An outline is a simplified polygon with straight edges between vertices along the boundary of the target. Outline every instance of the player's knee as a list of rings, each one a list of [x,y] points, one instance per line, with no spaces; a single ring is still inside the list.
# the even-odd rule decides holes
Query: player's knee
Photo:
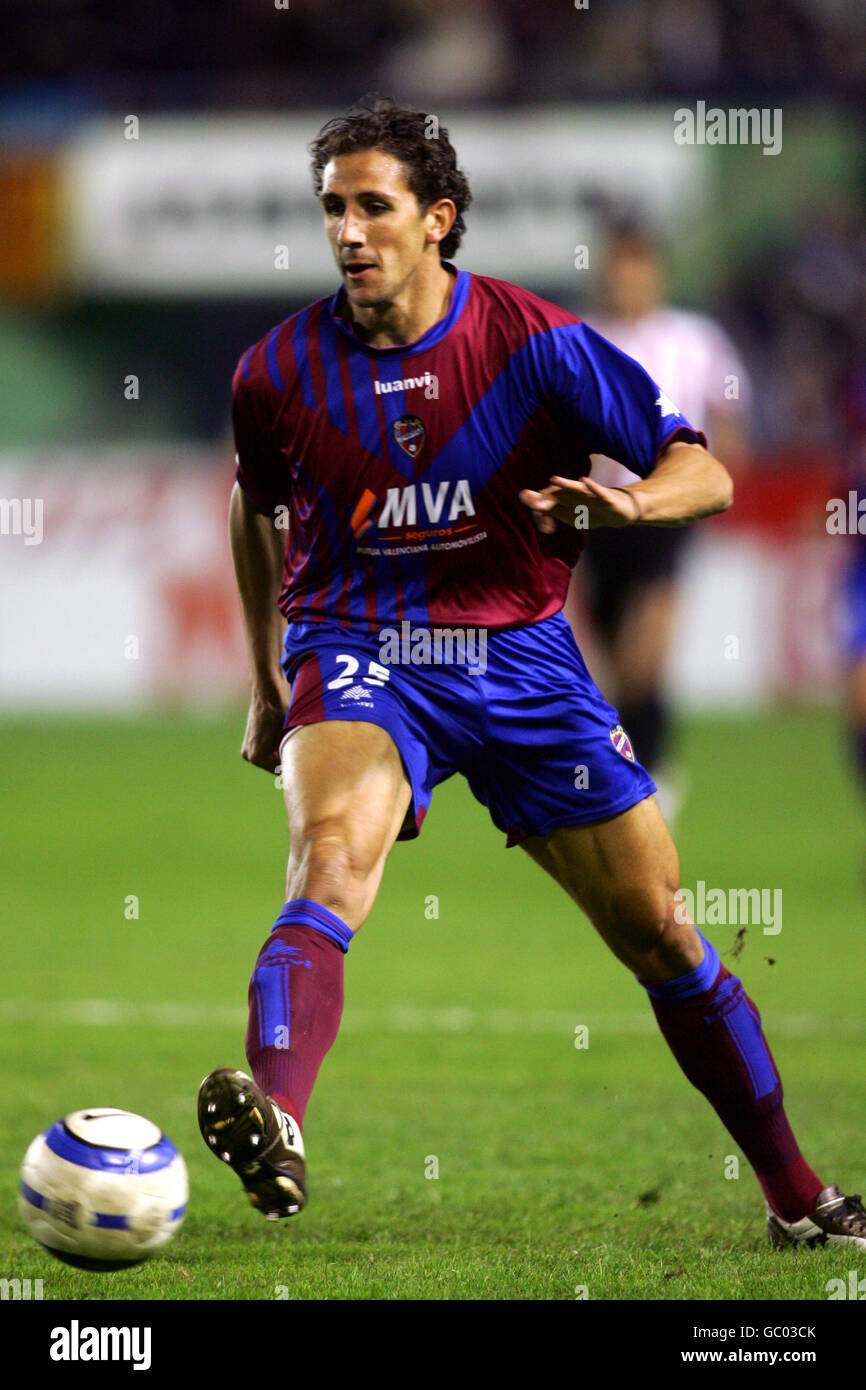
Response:
[[[693,926],[682,918],[680,899],[677,895],[678,883],[663,876],[651,882],[629,891],[615,904],[609,925],[613,937],[623,943],[622,956],[637,975],[648,978],[672,978],[689,970],[700,962],[695,950],[697,939]]]
[[[660,937],[676,920],[678,879],[675,873],[676,865],[658,866],[650,873],[644,872],[619,878],[614,890],[609,896],[609,910],[619,928],[630,924],[642,935],[653,941]]]
[[[348,921],[356,921],[369,896],[369,886],[375,870],[375,862],[370,854],[350,843],[349,838],[336,831],[313,833],[300,844],[294,842],[287,873],[287,897],[309,897]]]
[[[641,962],[637,973],[648,978],[674,978],[695,968],[702,958],[703,950],[694,927],[688,919],[683,917],[680,899],[675,888],[669,885],[660,885],[648,903],[641,943]]]

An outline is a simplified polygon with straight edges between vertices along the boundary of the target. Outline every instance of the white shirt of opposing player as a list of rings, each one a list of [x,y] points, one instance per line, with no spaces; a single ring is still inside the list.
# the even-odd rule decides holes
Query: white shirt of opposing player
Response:
[[[659,307],[635,320],[596,318],[586,320],[615,345],[642,365],[661,388],[661,411],[672,402],[696,428],[707,433],[711,414],[729,412],[738,415],[748,411],[751,393],[750,383],[738,351],[722,327],[708,316],[689,310]],[[636,481],[636,475],[622,465],[597,456],[591,475],[607,486],[620,486]]]

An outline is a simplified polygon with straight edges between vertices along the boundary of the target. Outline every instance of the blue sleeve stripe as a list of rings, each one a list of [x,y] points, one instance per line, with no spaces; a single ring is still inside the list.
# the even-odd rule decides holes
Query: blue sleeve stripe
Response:
[[[348,435],[349,427],[339,362],[337,355],[337,335],[331,317],[324,312],[320,315],[319,328],[320,348],[325,378],[328,413],[331,423],[344,434]]]
[[[271,332],[268,338],[266,348],[266,360],[268,372],[272,383],[276,389],[285,392],[286,388],[279,371],[277,360],[277,339],[282,325],[278,325]]]
[[[364,449],[378,458],[382,458],[381,436],[376,405],[376,399],[372,385],[370,360],[362,354],[350,351],[348,357],[360,442]]]
[[[316,409],[317,402],[307,355],[306,344],[306,333],[310,309],[306,309],[296,317],[293,332],[293,345],[296,368],[301,388],[303,402],[309,409]]]

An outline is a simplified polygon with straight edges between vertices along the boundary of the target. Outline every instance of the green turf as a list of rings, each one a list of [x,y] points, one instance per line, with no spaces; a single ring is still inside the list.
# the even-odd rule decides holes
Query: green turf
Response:
[[[592,1299],[826,1298],[825,1283],[859,1263],[849,1252],[774,1254],[764,1246],[761,1194],[743,1159],[738,1179],[725,1178],[725,1157],[738,1152],[702,1098],[685,1083],[655,1029],[645,997],[559,890],[518,850],[506,851],[486,815],[456,778],[438,790],[420,841],[395,848],[376,907],[348,955],[345,1026],[324,1067],[306,1119],[312,1200],[300,1219],[266,1224],[248,1207],[234,1176],[204,1151],[195,1122],[195,1091],[212,1066],[242,1064],[246,987],[251,964],[280,904],[286,840],[279,791],[236,757],[243,716],[208,718],[181,716],[105,722],[5,722],[0,739],[5,786],[1,813],[0,899],[4,915],[0,1042],[4,1078],[0,1228],[3,1276],[43,1278],[45,1298],[337,1298],[573,1299],[583,1285]],[[866,1180],[862,1078],[866,1024],[862,1009],[863,813],[844,758],[838,722],[827,712],[793,711],[735,721],[689,721],[680,741],[693,788],[678,834],[684,885],[782,888],[784,916],[779,936],[749,930],[737,967],[761,1008],[786,1085],[790,1115],[808,1156],[827,1180],[860,1189]],[[14,1210],[18,1163],[30,1138],[61,1114],[86,1105],[118,1105],[148,1114],[165,1128],[186,1155],[193,1190],[186,1224],[165,1255],[131,1272],[88,1276],[59,1265],[33,1245]],[[727,960],[737,929],[719,926],[710,931]],[[573,1046],[579,1024],[589,1026],[589,1047]],[[139,919],[126,919],[125,901],[138,896]],[[438,920],[424,915],[429,895],[439,897]]]

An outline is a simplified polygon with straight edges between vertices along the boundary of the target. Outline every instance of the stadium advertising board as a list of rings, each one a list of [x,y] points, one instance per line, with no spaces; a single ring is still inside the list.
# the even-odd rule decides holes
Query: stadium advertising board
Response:
[[[268,295],[322,294],[334,285],[333,269],[311,188],[306,146],[329,112],[311,112],[302,117],[144,118],[138,123],[102,119],[83,124],[65,152],[63,166],[66,218],[67,273],[81,289],[102,293]],[[474,192],[463,263],[482,273],[549,289],[567,284],[573,274],[593,271],[592,249],[599,218],[609,203],[633,209],[662,231],[688,207],[690,216],[699,217],[706,190],[702,152],[673,142],[669,110],[577,109],[447,117]]]

